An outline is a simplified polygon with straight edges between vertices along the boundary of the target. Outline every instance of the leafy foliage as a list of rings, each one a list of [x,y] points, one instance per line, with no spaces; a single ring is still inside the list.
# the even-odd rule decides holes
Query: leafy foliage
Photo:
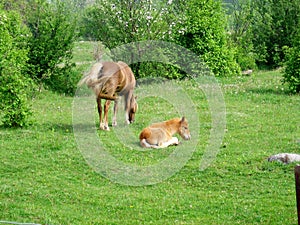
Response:
[[[285,46],[292,47],[293,38],[296,34],[300,27],[300,22],[299,18],[300,12],[300,0],[253,0],[253,7],[255,11],[253,15],[254,18],[252,26],[253,28],[253,44],[256,52],[259,57],[257,62],[260,64],[264,64],[268,66],[273,67],[281,66],[281,63],[284,59],[284,50]]]
[[[236,52],[235,57],[237,62],[240,66],[242,70],[255,69],[256,67],[257,54],[255,53],[253,43],[252,44],[253,36],[252,27],[251,25],[253,21],[253,7],[250,0],[233,0],[230,5],[227,6],[229,35],[232,45],[236,48]]]
[[[223,11],[222,12],[221,2],[212,0],[207,1],[201,0],[188,0],[185,16],[185,20],[180,27],[180,30],[184,30],[178,35],[177,39],[180,44],[198,54],[208,65],[216,76],[224,76],[235,75],[239,73],[239,68],[234,59],[234,51],[228,47],[227,39],[225,31],[225,23],[224,25],[225,15]]]
[[[63,90],[60,92],[64,92],[66,87],[65,83],[69,75],[65,74],[67,78],[61,83],[62,74],[66,72],[70,72],[75,65],[71,63],[73,43],[74,43],[76,36],[76,22],[73,17],[70,5],[63,1],[54,1],[50,3],[48,1],[40,0],[31,0],[27,10],[26,21],[32,35],[29,41],[29,45],[30,49],[29,54],[29,75],[40,83],[44,83],[54,90]],[[75,84],[67,84],[73,86]]]
[[[111,1],[103,0],[97,2],[96,6],[92,6],[87,9],[83,24],[84,25],[83,34],[90,38],[102,41],[107,48],[111,49],[122,44],[146,40],[157,40],[174,41],[200,55],[204,61],[208,63],[216,75],[230,75],[239,73],[239,68],[235,61],[233,51],[228,48],[225,27],[223,22],[224,16],[220,2],[209,1],[207,2],[203,1],[199,2],[191,0],[187,1],[154,1],[150,0],[144,1],[121,1],[113,0]],[[178,74],[175,68],[169,67],[162,67],[158,64],[152,63],[142,67],[141,63],[137,63],[132,67],[138,78],[144,74],[152,74],[156,71],[149,69],[159,67],[167,77],[177,78]],[[143,52],[139,50],[138,56],[143,58]],[[149,71],[143,71],[146,67]],[[174,74],[174,76],[170,76],[166,74]]]
[[[27,96],[29,92],[28,87],[30,84],[30,80],[23,71],[26,69],[27,54],[28,50],[26,44],[28,32],[22,25],[21,20],[17,13],[12,11],[8,12],[0,9],[0,43],[1,41],[0,50],[0,105],[4,113],[2,120],[4,126],[13,127],[22,127],[28,124],[29,120],[28,119],[29,115],[31,114],[29,104],[27,100]]]
[[[96,4],[91,6],[86,9],[86,12],[81,24],[81,33],[84,37],[99,41],[101,41],[107,48],[112,49],[123,44],[131,43],[146,40],[153,40],[157,39],[164,40],[172,40],[175,25],[181,20],[181,14],[177,13],[179,9],[178,3],[180,3],[180,0],[174,1],[154,1],[150,0],[142,1],[123,1],[113,0],[109,1],[105,0],[99,0]],[[132,69],[137,77],[141,77],[145,74],[155,74],[155,68],[160,67],[163,74],[170,74],[176,69],[171,66],[163,67],[154,62],[144,64],[139,62],[131,65]],[[143,57],[143,51],[137,48],[138,54],[136,54],[139,58]],[[133,55],[130,61],[141,61],[138,59],[133,60]]]
[[[58,69],[52,74],[50,79],[45,80],[45,82],[51,89],[52,90],[62,94],[65,94],[70,96],[74,95],[74,94],[76,90],[78,81],[79,81],[82,76],[82,75],[79,70],[71,65],[68,65]]]
[[[138,1],[100,0],[95,4],[87,8],[81,26],[82,35],[93,40],[101,40],[105,46],[111,49],[123,44],[139,41],[159,39],[170,39],[175,24],[179,22],[181,18],[181,15],[176,13],[176,6],[174,2],[170,1],[154,1],[152,0]]]
[[[283,72],[283,82],[288,84],[291,92],[295,93],[299,93],[300,91],[300,43],[299,38],[295,38],[295,46],[287,50],[287,53],[285,65],[286,66]]]

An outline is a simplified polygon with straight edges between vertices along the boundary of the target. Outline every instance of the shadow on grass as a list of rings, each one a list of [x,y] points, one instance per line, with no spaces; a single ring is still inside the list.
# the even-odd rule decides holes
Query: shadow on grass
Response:
[[[81,130],[84,131],[93,131],[97,129],[94,124],[79,124],[73,125],[75,124],[59,123],[46,123],[39,125],[45,130],[49,130],[54,132],[69,133],[73,133],[74,129],[74,126],[76,126],[76,128]]]

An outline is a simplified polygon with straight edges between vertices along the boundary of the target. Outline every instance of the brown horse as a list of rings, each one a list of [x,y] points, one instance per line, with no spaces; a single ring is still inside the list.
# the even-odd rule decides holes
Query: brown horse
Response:
[[[148,127],[143,129],[139,137],[141,146],[147,148],[163,148],[167,147],[171,145],[178,145],[179,141],[177,137],[173,137],[174,134],[178,133],[183,139],[188,140],[191,138],[190,132],[188,128],[188,121],[183,117],[181,118],[176,118],[166,121],[158,123],[155,123]]]
[[[100,129],[109,130],[108,121],[108,112],[111,101],[114,101],[114,113],[112,125],[115,126],[117,125],[117,120],[116,118],[118,106],[118,96],[124,96],[125,104],[125,123],[128,124],[134,122],[134,117],[137,110],[137,106],[136,97],[133,96],[133,91],[136,85],[136,81],[133,73],[129,66],[125,63],[120,61],[118,62],[99,62],[94,64],[91,69],[89,73],[80,80],[79,85],[85,84],[94,91],[97,98],[98,114],[99,112]],[[105,99],[104,110],[104,122],[102,119],[102,112],[101,99]]]

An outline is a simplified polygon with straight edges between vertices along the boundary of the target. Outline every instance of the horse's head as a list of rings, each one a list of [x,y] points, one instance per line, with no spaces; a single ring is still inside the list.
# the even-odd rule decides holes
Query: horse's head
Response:
[[[131,100],[130,98],[130,103],[129,118],[129,122],[132,123],[134,122],[135,118],[135,114],[138,108],[138,105],[136,99],[137,97],[132,95]]]
[[[178,132],[181,137],[186,140],[189,140],[191,137],[190,132],[188,126],[188,121],[184,118],[186,117],[182,117],[180,121],[180,126]]]

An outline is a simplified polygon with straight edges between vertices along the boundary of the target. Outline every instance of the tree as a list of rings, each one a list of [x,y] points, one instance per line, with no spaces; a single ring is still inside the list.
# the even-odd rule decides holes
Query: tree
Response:
[[[83,19],[82,26],[82,35],[93,40],[101,41],[104,45],[110,49],[114,48],[119,45],[129,43],[146,40],[163,39],[165,40],[171,37],[172,32],[175,25],[180,19],[180,14],[176,14],[177,7],[175,1],[167,0],[160,1],[146,0],[142,1],[130,0],[121,1],[117,0],[98,0],[95,5],[92,5],[86,9],[86,14]]]
[[[129,43],[135,43],[138,45],[138,41],[151,40],[173,40],[176,24],[180,22],[182,13],[178,13],[180,10],[181,0],[155,0],[138,1],[134,0],[121,1],[117,0],[98,0],[95,5],[92,5],[86,9],[86,13],[81,24],[82,30],[81,34],[86,38],[89,38],[93,40],[101,41],[107,48],[112,49],[118,46]],[[143,67],[139,62],[131,66],[136,76],[139,77],[146,72],[140,70],[150,69],[148,65],[152,64],[150,67],[156,67],[159,65],[153,62],[151,63],[143,63]],[[140,53],[132,56],[132,61],[139,61],[138,59],[133,60],[133,57],[142,57],[142,52],[137,45],[136,47]],[[167,66],[165,66],[165,70],[174,70]],[[148,75],[152,71],[147,71]],[[167,71],[165,73],[171,74]]]
[[[237,63],[239,64],[242,70],[255,69],[256,67],[256,62],[257,56],[254,50],[253,41],[252,43],[253,37],[252,26],[251,26],[254,19],[253,8],[251,0],[232,0],[228,6],[227,11],[228,17],[229,19],[228,28],[232,45],[236,48],[236,53],[235,55]]]
[[[283,83],[287,83],[291,92],[294,93],[299,93],[300,91],[300,30],[298,34],[298,35],[295,36],[293,44],[293,47],[287,50],[285,65],[285,67],[283,71]]]
[[[28,101],[28,95],[29,91],[28,87],[31,82],[24,72],[26,69],[26,65],[28,49],[26,44],[29,33],[22,24],[20,16],[14,11],[3,11],[0,6],[0,59],[0,105],[2,109],[3,116],[2,121],[5,126],[12,127],[22,127],[28,124],[29,120],[28,119],[31,113]]]
[[[23,15],[23,13],[26,8],[27,2],[28,4],[27,0],[0,0],[0,5],[1,5],[3,10],[8,11],[13,11],[17,12],[21,15]]]
[[[225,15],[222,9],[221,1],[209,0],[188,0],[186,4],[185,18],[183,23],[179,27],[180,32],[177,38],[179,44],[191,50],[200,56],[203,61],[206,62],[216,76],[224,76],[235,75],[239,73],[240,69],[234,58],[234,52],[228,46],[225,23]]]
[[[285,56],[284,51],[284,47],[292,47],[293,38],[296,34],[300,27],[299,21],[300,13],[300,0],[253,0],[254,18],[252,26],[253,30],[253,44],[256,52],[259,57],[257,62],[261,65],[266,65],[270,67],[274,67],[281,66]]]
[[[67,89],[70,76],[72,69],[75,65],[71,63],[73,45],[76,38],[76,18],[73,13],[72,8],[68,1],[62,1],[56,0],[52,1],[42,0],[29,0],[26,17],[26,23],[32,35],[29,41],[29,61],[28,59],[29,68],[28,72],[31,76],[33,78],[40,83],[45,83],[53,89],[62,92],[73,92],[71,87],[71,91]]]

